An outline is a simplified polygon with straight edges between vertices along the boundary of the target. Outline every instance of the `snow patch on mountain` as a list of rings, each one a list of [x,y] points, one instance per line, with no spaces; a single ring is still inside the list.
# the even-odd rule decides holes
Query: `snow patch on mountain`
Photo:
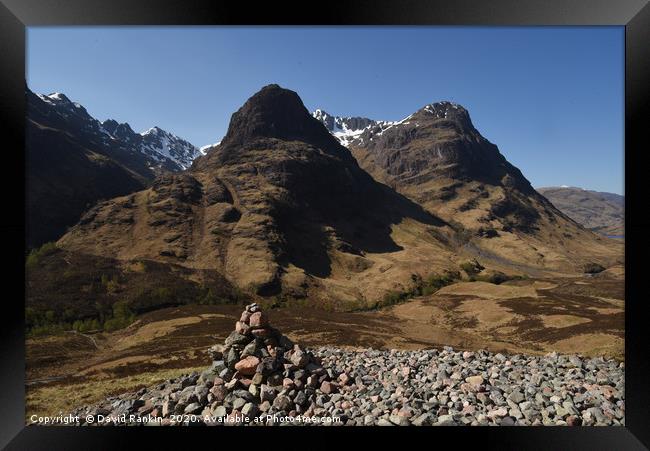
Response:
[[[411,123],[410,120],[414,115],[412,114],[398,121],[392,121],[376,120],[360,117],[349,117],[333,116],[321,109],[316,109],[311,115],[324,124],[333,136],[337,138],[342,145],[347,146],[354,143],[358,144],[363,142],[363,135],[367,133],[372,141],[375,137],[380,136],[387,130],[398,125],[406,125]],[[414,125],[419,126],[416,122]]]
[[[158,127],[153,127],[139,134],[133,131],[128,123],[119,123],[113,119],[109,119],[102,122],[89,115],[85,108],[79,103],[71,101],[64,93],[55,92],[47,95],[39,94],[37,95],[53,112],[67,121],[74,124],[79,130],[83,130],[93,140],[106,144],[113,143],[128,152],[138,152],[148,157],[148,167],[166,168],[168,170],[183,170],[188,168],[196,157],[203,155],[200,149],[187,141],[173,134]]]
[[[361,117],[350,117],[334,116],[321,109],[316,109],[311,115],[321,122],[329,130],[331,134],[337,138],[342,145],[347,146],[352,144],[359,145],[363,145],[364,141],[372,141],[378,137],[382,136],[384,132],[394,127],[402,125],[409,125],[418,127],[419,123],[413,120],[414,116],[420,117],[421,112],[432,115],[439,119],[452,119],[467,114],[466,110],[460,105],[456,103],[448,101],[442,101],[425,105],[425,106],[415,113],[411,114],[400,120],[396,121],[375,120]]]
[[[186,169],[192,164],[193,160],[202,154],[199,148],[171,133],[154,126],[146,131],[141,133],[142,138],[142,149],[158,161],[163,161],[165,158],[170,159],[179,165],[182,169]]]
[[[220,141],[213,144],[209,144],[201,147],[199,149],[199,153],[200,151],[201,155],[206,155],[210,149],[217,146],[222,142]]]
[[[344,117],[334,116],[321,109],[316,109],[311,115],[323,124],[333,136],[337,138],[342,145],[347,146],[360,137],[363,132],[381,122],[366,118],[360,117]]]

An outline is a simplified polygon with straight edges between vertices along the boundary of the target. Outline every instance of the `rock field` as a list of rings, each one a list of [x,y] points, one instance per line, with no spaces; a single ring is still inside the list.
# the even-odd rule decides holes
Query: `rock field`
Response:
[[[266,316],[255,303],[247,306],[235,328],[223,345],[216,345],[208,350],[213,364],[200,374],[192,373],[139,391],[109,398],[99,404],[78,408],[72,414],[80,417],[76,424],[207,425],[329,425],[387,426],[400,425],[625,425],[624,364],[613,360],[552,353],[544,356],[508,355],[483,351],[455,351],[451,348],[409,351],[364,349],[351,351],[330,347],[304,349],[270,326]]]

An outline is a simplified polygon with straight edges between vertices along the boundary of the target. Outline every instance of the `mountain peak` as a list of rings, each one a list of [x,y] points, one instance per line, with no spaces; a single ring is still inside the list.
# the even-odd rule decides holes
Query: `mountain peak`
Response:
[[[32,96],[36,97],[45,103],[56,108],[60,113],[69,114],[82,117],[85,121],[89,116],[85,108],[80,104],[76,102],[72,102],[65,94],[58,92],[54,92],[46,95],[42,94],[36,94],[27,88],[27,90]]]
[[[101,122],[102,127],[103,126],[111,126],[115,127],[118,125],[119,125],[117,121],[113,119],[107,119]]]
[[[166,132],[157,126],[155,126],[150,128],[144,132],[143,132],[140,134],[144,136],[146,135],[155,134],[166,133]]]
[[[46,97],[50,98],[49,99],[61,102],[67,103],[71,103],[70,99],[65,95],[65,94],[57,92],[53,92],[55,93],[48,94]]]
[[[469,112],[461,105],[450,101],[441,101],[432,103],[426,105],[415,114],[430,116],[433,116],[437,119],[447,119],[471,125],[471,121],[469,116]]]
[[[134,135],[135,133],[131,127],[127,122],[123,122],[125,123],[121,123],[118,125],[118,129],[123,131],[123,132],[128,134],[130,135]]]
[[[320,109],[316,109],[312,114],[312,116],[321,121],[326,120],[326,118],[333,117],[333,116],[324,110]]]
[[[317,120],[311,116],[296,92],[283,88],[276,84],[272,84],[264,87],[246,101],[242,107],[236,112],[232,116],[227,133],[222,142],[224,148],[235,145],[241,145],[249,141],[259,138],[274,138],[284,140],[302,141],[332,153],[340,153],[339,144]]]
[[[430,107],[428,108],[437,109],[451,109],[463,111],[467,111],[463,106],[457,103],[445,100],[434,102],[433,102],[425,106],[425,108]]]
[[[287,89],[283,88],[279,85],[274,83],[262,87],[258,93],[261,93],[265,91],[286,91],[291,92],[297,95],[294,91],[291,91]]]
[[[143,133],[136,133],[127,122],[121,123],[111,118],[101,121],[91,116],[81,104],[71,101],[65,94],[58,92],[47,94],[35,94],[26,86],[28,102],[28,115],[36,122],[41,122],[50,128],[64,130],[88,147],[101,153],[106,152],[112,159],[115,154],[121,163],[132,169],[145,179],[153,176],[152,170],[169,170],[174,172],[186,169],[200,153],[198,148],[185,140],[157,126],[152,127]]]

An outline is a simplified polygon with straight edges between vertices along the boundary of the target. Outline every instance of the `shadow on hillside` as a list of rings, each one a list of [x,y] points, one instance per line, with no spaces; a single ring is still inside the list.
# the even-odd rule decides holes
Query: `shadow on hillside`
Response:
[[[286,242],[286,254],[280,258],[280,263],[285,266],[291,264],[303,269],[307,274],[323,278],[331,276],[331,259],[328,253],[333,246],[340,251],[359,256],[369,253],[387,253],[398,252],[404,249],[391,238],[392,226],[409,219],[434,227],[451,227],[448,223],[425,211],[422,207],[386,186],[377,184],[373,189],[373,193],[355,204],[340,205],[335,211],[323,209],[316,213],[312,210],[309,216],[303,215],[304,211],[286,211],[278,217],[278,224]]]

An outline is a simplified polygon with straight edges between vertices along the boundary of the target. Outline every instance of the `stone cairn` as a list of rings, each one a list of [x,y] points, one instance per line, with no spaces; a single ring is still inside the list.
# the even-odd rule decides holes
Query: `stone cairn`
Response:
[[[164,425],[203,423],[207,425],[250,424],[267,424],[278,420],[268,418],[312,417],[316,408],[316,399],[319,395],[336,393],[340,385],[345,385],[346,379],[336,380],[332,371],[324,369],[319,358],[292,341],[270,325],[267,317],[258,304],[247,305],[234,329],[223,344],[213,345],[207,352],[213,361],[211,367],[199,374],[195,373],[167,381],[149,389],[143,389],[138,392],[108,399],[105,403],[88,408],[77,409],[73,414],[81,415],[82,420],[88,415],[118,417],[122,415],[155,418],[146,422]]]
[[[227,412],[232,416],[242,415],[249,418],[268,413],[280,416],[312,415],[310,408],[317,391],[328,394],[333,393],[340,382],[333,381],[328,372],[322,367],[320,359],[293,342],[279,331],[271,327],[265,314],[257,304],[248,305],[235,325],[235,330],[226,339],[223,345],[215,345],[207,351],[213,361],[212,367],[200,376],[205,380],[210,380],[214,376],[211,388],[206,399],[213,413],[222,416]]]

